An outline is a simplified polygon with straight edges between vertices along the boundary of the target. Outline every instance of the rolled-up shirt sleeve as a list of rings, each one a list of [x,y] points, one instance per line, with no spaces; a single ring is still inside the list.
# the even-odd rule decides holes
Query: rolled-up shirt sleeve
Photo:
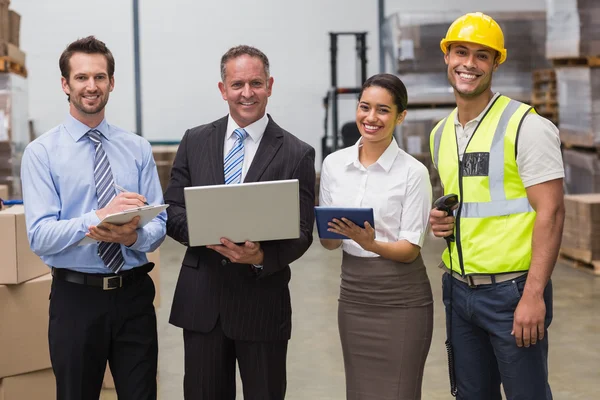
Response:
[[[402,212],[400,220],[400,229],[398,235],[398,240],[405,240],[422,248],[427,230],[429,217],[432,201],[432,189],[427,168],[423,164],[419,164],[411,168],[407,177],[406,193],[402,207]]]

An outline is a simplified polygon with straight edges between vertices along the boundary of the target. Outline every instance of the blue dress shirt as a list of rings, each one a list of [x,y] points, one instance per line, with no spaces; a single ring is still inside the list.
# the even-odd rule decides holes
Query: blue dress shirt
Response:
[[[21,179],[28,237],[31,248],[47,265],[89,273],[111,273],[98,254],[98,244],[76,245],[89,231],[88,227],[97,225],[100,221],[95,212],[99,208],[93,171],[95,151],[93,144],[85,134],[91,129],[69,114],[64,123],[47,132],[29,144],[24,151],[21,164]],[[102,135],[102,144],[111,166],[114,182],[129,191],[142,194],[151,205],[163,204],[163,196],[150,144],[144,138],[110,125],[104,119],[96,128]],[[137,230],[138,240],[129,247],[120,245],[125,262],[124,271],[148,262],[145,253],[155,250],[163,242],[166,232],[166,212],[163,211],[144,227]]]

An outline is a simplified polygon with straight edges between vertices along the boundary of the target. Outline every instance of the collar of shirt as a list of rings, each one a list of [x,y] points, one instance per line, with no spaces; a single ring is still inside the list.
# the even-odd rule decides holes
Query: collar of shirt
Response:
[[[80,121],[75,118],[69,113],[66,118],[63,124],[66,130],[69,134],[74,140],[76,142],[82,138],[90,129],[95,129],[99,131],[107,140],[110,140],[109,130],[109,126],[105,118],[101,122],[97,127],[91,128],[84,124]]]
[[[262,118],[243,128],[247,133],[250,138],[256,143],[260,140],[265,131],[269,121],[267,114],[265,113]],[[234,133],[236,129],[240,128],[229,114],[225,141],[230,139]]]
[[[498,97],[500,96],[500,93],[496,92],[490,101],[482,112],[475,118],[467,123],[466,125],[476,122],[479,123],[483,117],[497,98]],[[456,112],[455,115],[454,122],[455,126],[461,126],[461,125],[458,118],[458,112]]]
[[[375,164],[377,164],[387,172],[391,169],[399,151],[399,147],[394,137],[391,142],[382,155],[378,159]],[[361,163],[359,159],[359,150],[362,145],[362,138],[360,138],[353,147],[354,149],[350,154],[348,159],[346,163],[347,166],[352,165],[357,168],[364,168]]]

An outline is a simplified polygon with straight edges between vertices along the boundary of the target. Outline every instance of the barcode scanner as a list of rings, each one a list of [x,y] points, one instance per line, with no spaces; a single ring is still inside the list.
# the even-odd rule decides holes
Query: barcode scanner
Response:
[[[454,194],[448,194],[437,199],[434,203],[434,208],[443,211],[447,212],[448,215],[450,215],[453,207],[458,203],[458,195]],[[455,241],[455,237],[453,233],[449,236],[445,237],[445,240],[451,242]]]
[[[450,392],[453,397],[456,397],[458,393],[455,370],[455,360],[452,341],[452,320],[453,280],[452,255],[451,242],[455,241],[455,237],[453,233],[452,235],[445,237],[448,248],[450,259],[450,300],[448,306],[448,311],[449,317],[447,322],[449,326],[447,331],[448,333],[447,339],[445,343],[448,359],[448,364],[450,387]],[[445,211],[450,215],[452,209],[458,202],[458,195],[454,194],[448,194],[437,199],[434,203],[434,208]]]

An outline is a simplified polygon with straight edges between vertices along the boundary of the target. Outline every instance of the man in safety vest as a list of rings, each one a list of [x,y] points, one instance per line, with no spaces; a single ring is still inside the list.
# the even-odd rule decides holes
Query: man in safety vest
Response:
[[[457,108],[433,129],[430,141],[431,153],[446,194],[456,193],[460,204],[449,214],[434,208],[429,215],[432,229],[436,237],[456,236],[442,256],[445,273],[443,279],[443,295],[446,312],[448,338],[454,352],[451,369],[455,374],[458,399],[501,399],[500,386],[501,382],[508,399],[551,399],[547,366],[548,344],[547,330],[552,320],[552,288],[550,278],[559,251],[564,218],[563,179],[564,175],[558,130],[552,123],[536,114],[533,108],[491,90],[493,73],[507,58],[502,29],[493,19],[483,13],[470,13],[456,19],[440,43],[447,66],[448,79],[454,90]]]

